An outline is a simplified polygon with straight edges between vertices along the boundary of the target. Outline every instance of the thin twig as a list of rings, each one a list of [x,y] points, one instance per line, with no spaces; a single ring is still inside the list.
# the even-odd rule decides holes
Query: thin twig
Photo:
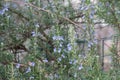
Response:
[[[39,7],[32,5],[34,4],[28,3],[27,2],[28,5],[37,9],[41,11],[43,11],[56,16],[56,14],[54,14],[48,10],[43,9]],[[81,26],[77,24],[73,21],[68,18],[58,15],[57,16],[71,23],[76,26],[77,26],[81,29],[83,30],[85,29],[81,28]]]

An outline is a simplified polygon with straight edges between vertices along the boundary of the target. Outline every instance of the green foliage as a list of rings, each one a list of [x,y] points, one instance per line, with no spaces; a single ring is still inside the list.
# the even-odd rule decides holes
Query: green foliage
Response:
[[[79,3],[78,8],[75,8],[76,4],[71,3],[71,0],[68,0],[68,2],[55,0],[18,0],[13,0],[9,1],[1,1],[0,4],[0,80],[18,80],[16,79],[25,80],[112,80],[119,80],[119,76],[116,76],[119,72],[117,74],[113,68],[113,74],[111,70],[107,72],[103,71],[99,59],[100,56],[97,53],[96,47],[97,45],[93,34],[94,30],[95,23],[94,22],[95,18],[100,19],[104,19],[106,23],[111,24],[119,28],[119,1],[101,0],[97,2],[99,3],[94,4],[89,0],[83,0]],[[112,52],[116,52],[113,46]],[[77,24],[77,23],[82,23],[83,21],[84,25]],[[109,4],[110,7],[108,7],[108,2]],[[108,14],[109,11],[109,16]]]

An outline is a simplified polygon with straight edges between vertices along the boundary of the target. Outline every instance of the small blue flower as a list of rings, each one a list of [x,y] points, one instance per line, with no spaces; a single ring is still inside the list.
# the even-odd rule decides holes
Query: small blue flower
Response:
[[[83,69],[83,67],[81,63],[78,69],[79,70]]]
[[[34,31],[32,32],[31,33],[33,37],[37,35],[36,34]]]
[[[58,53],[62,52],[61,51],[61,48],[58,48]]]
[[[38,23],[34,25],[36,26],[34,27],[40,27]]]
[[[64,36],[59,36],[59,40],[64,40],[63,37]]]
[[[35,78],[32,76],[31,75],[30,80],[33,80]]]
[[[76,74],[75,72],[74,77],[77,77],[77,73]]]
[[[88,48],[90,48],[93,44],[93,42],[89,42],[88,44]]]
[[[57,50],[58,49],[54,48],[54,52],[57,52]]]
[[[1,9],[0,11],[1,16],[2,15],[6,12],[3,12]]]
[[[61,48],[54,48],[54,52],[56,52],[60,53],[61,52]]]
[[[62,43],[61,42],[59,46],[62,47]]]
[[[64,40],[63,37],[64,36],[53,36],[53,38],[52,36],[53,40]]]
[[[62,60],[60,56],[58,59],[59,62]]]
[[[2,10],[4,11],[8,11],[8,7],[6,7]]]
[[[20,63],[16,64],[16,68],[20,68],[20,64],[18,64]]]
[[[74,59],[73,64],[75,64],[79,61],[77,60],[75,60]]]
[[[105,7],[107,7],[111,6],[110,5],[109,1],[108,3],[107,1],[105,5],[107,6]]]
[[[89,17],[91,19],[95,18],[94,17],[95,11],[93,8],[90,12]]]
[[[51,37],[54,39],[52,40],[56,40],[57,37],[55,36]]]
[[[73,64],[72,60],[71,62],[70,60],[69,64]]]
[[[98,43],[97,39],[94,39],[93,43],[94,42],[96,45]]]
[[[46,59],[44,60],[42,61],[46,63],[49,61]]]
[[[65,58],[65,55],[62,54],[61,57],[64,58]]]
[[[70,43],[67,45],[68,52],[69,51],[73,50],[72,49],[72,47]]]
[[[88,7],[86,6],[84,6],[79,9],[83,11],[84,9],[84,11],[88,10]]]
[[[33,37],[34,35],[35,37],[35,32],[31,32]]]
[[[35,62],[29,62],[29,65],[33,67],[35,66]]]
[[[0,14],[2,15],[6,12],[4,11],[8,11],[8,7],[4,7],[1,11],[0,9]]]
[[[31,72],[31,68],[29,66],[26,71],[26,73],[27,73]]]

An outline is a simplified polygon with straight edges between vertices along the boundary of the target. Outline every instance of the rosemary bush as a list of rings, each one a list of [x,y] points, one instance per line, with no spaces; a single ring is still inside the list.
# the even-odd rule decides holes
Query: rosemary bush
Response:
[[[111,7],[115,5],[118,12],[119,1],[117,4],[112,4],[116,1],[99,0],[96,4],[89,0],[81,0],[77,2],[73,0],[65,0],[61,1],[57,0],[7,0],[1,0],[0,3],[0,80],[111,80],[109,79],[115,80],[119,80],[119,75],[111,72],[115,70],[113,69],[107,72],[103,71],[99,60],[99,56],[97,52],[97,45],[96,40],[94,36],[95,27],[95,20],[100,19],[98,20],[104,19],[106,23],[111,24],[119,28],[119,19],[115,18],[120,15],[113,11],[112,10],[110,14],[114,16],[107,17],[106,13],[109,9],[109,7],[104,7],[109,3]],[[115,49],[110,49],[113,51]]]

